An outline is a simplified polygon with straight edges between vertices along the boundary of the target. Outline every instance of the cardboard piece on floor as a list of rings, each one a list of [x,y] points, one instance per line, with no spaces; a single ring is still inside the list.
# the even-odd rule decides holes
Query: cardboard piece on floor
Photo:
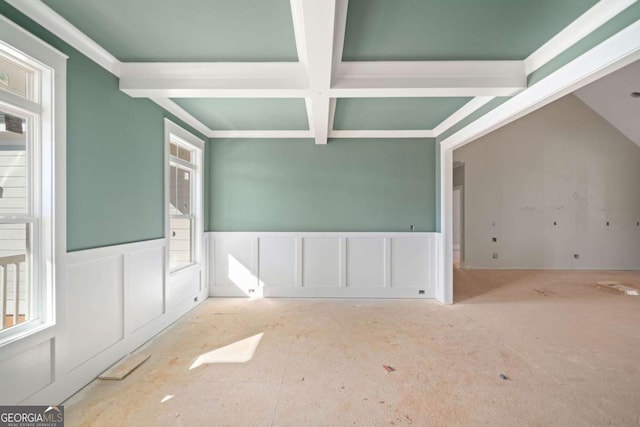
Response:
[[[639,290],[634,288],[622,285],[618,282],[614,281],[600,281],[596,283],[599,288],[610,290],[616,292],[621,292],[628,296],[637,296],[640,294]]]
[[[150,358],[150,354],[139,353],[128,356],[105,371],[97,378],[104,380],[122,380],[148,359]]]

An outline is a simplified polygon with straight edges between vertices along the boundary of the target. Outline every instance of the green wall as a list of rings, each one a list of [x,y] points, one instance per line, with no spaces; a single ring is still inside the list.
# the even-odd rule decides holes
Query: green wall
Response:
[[[209,170],[208,181],[209,231],[409,231],[410,224],[415,225],[417,231],[435,231],[436,148],[434,139],[331,139],[327,146],[316,146],[313,140],[240,139],[224,140],[210,140],[205,164]]]
[[[23,15],[5,2],[0,0],[0,13],[69,56],[67,68],[67,250],[71,251],[164,237],[163,167],[164,127],[163,118],[168,117],[184,126],[181,122],[150,101],[131,98],[119,90],[117,78]]]
[[[316,146],[312,140],[234,140],[211,140],[205,146],[205,229],[215,231],[409,231],[409,224],[415,225],[417,231],[434,231],[436,227],[436,162],[435,143],[433,139],[410,140],[331,140],[327,146]],[[202,138],[199,134],[149,100],[131,98],[118,90],[118,79],[1,0],[0,13],[69,56],[68,64],[67,131],[67,250],[72,251],[164,237],[163,167],[163,118],[168,117]]]
[[[146,100],[136,100],[119,91],[117,78],[99,68],[91,61],[76,54],[70,61],[68,76],[67,204],[68,238],[68,250],[73,250],[164,237],[163,201],[164,197],[163,181],[164,167],[163,141],[164,137],[162,110]]]

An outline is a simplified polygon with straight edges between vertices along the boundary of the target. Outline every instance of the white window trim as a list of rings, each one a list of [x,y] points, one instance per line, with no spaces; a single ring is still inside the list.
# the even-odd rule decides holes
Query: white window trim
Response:
[[[66,248],[66,64],[68,57],[6,18],[0,15],[0,49],[38,69],[42,77],[37,98],[40,105],[5,93],[3,98],[26,111],[32,112],[37,107],[40,118],[39,124],[36,130],[40,135],[39,158],[35,160],[39,167],[32,182],[40,195],[37,208],[40,219],[40,242],[33,242],[36,249],[33,254],[33,258],[40,266],[40,277],[34,277],[34,281],[39,281],[41,293],[36,309],[40,316],[39,321],[26,323],[7,330],[0,334],[0,348],[5,351],[11,343],[25,342],[25,338],[40,332],[49,334],[56,324],[56,313],[61,313],[63,308]],[[11,352],[15,351],[15,346],[11,346]]]
[[[204,175],[203,171],[204,167],[203,159],[204,151],[204,141],[194,135],[168,119],[164,118],[165,150],[164,163],[165,167],[164,174],[164,194],[165,216],[165,238],[166,242],[165,249],[165,272],[167,276],[180,273],[193,268],[201,268],[203,260],[204,212]],[[175,136],[184,143],[193,147],[193,153],[195,157],[193,164],[196,166],[195,175],[195,194],[193,195],[192,206],[195,218],[194,246],[193,263],[189,265],[174,271],[170,271],[170,220],[171,216],[169,207],[170,195],[169,187],[168,183],[170,178],[170,147],[171,135]]]

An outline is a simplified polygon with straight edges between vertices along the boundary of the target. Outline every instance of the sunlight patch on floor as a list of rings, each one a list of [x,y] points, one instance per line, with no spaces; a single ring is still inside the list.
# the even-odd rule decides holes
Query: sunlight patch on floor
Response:
[[[200,355],[190,367],[189,370],[192,370],[198,367],[206,364],[223,363],[245,363],[251,360],[264,334],[263,332],[258,334],[244,339],[220,348]]]

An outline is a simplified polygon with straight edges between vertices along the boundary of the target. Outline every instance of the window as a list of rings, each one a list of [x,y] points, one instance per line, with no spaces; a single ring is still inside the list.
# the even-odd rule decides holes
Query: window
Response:
[[[27,148],[27,141],[33,138],[32,133],[27,131],[29,123],[36,118],[20,117],[4,104],[0,112],[0,315],[2,320],[0,330],[4,330],[33,319],[33,285],[30,274],[31,256],[34,230],[38,220],[32,209],[30,189],[31,185],[30,178],[32,166],[30,161],[33,156],[32,149]]]
[[[167,120],[168,158],[168,177],[167,181],[168,193],[168,214],[169,252],[169,271],[174,272],[199,262],[200,242],[199,237],[202,233],[202,196],[201,175],[202,141]]]
[[[55,269],[54,230],[57,226],[54,199],[56,185],[63,184],[57,178],[60,174],[55,167],[56,155],[64,157],[64,110],[54,119],[54,110],[64,105],[64,94],[59,96],[61,100],[54,99],[54,94],[65,90],[66,57],[2,18],[0,22],[0,345],[10,342],[26,334],[52,324],[54,320],[53,299],[54,274],[61,274]],[[65,167],[64,160],[56,166]],[[66,211],[62,208],[62,223]],[[58,194],[64,198],[64,189]],[[63,225],[57,232],[66,230]]]

